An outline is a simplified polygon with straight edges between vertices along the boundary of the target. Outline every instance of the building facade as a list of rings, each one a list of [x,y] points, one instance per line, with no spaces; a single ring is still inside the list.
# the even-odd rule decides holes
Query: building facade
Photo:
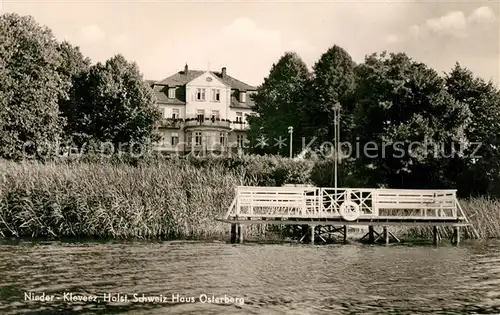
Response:
[[[168,153],[177,153],[186,154],[192,152],[233,152],[244,148],[246,144],[246,132],[249,127],[247,118],[252,112],[253,102],[250,96],[256,92],[256,87],[244,83],[228,75],[225,68],[221,68],[221,72],[190,70],[186,64],[184,70],[160,81],[150,83],[155,93],[163,118],[159,128],[162,139],[155,149]]]

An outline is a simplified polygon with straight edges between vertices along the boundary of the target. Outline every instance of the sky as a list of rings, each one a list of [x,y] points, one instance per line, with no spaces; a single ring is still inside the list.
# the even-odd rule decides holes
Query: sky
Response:
[[[82,53],[94,62],[103,61],[119,53],[129,60],[137,63],[145,79],[160,80],[184,69],[186,62],[190,69],[218,71],[225,66],[228,74],[249,84],[259,85],[268,74],[273,64],[287,51],[296,51],[311,69],[323,53],[333,45],[342,46],[358,64],[369,54],[382,51],[405,52],[416,61],[423,62],[440,72],[449,71],[457,61],[484,79],[500,83],[500,1],[488,1],[409,0],[309,1],[202,1],[76,0],[0,0],[0,13],[13,12],[23,15],[31,15],[41,24],[48,26],[59,40],[67,40],[81,49]]]

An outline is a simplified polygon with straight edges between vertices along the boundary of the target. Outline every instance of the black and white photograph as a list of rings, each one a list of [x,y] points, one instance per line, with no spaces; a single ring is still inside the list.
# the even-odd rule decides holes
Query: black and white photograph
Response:
[[[0,0],[0,315],[94,314],[271,315],[500,314],[500,2],[496,0],[300,0]]]

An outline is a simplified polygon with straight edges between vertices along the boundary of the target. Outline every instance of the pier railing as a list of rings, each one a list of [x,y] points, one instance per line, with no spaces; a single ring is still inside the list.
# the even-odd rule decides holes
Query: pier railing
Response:
[[[260,187],[240,186],[235,189],[235,197],[232,203],[223,219],[234,218],[314,218],[323,219],[338,218],[348,221],[354,221],[360,219],[376,219],[455,220],[465,219],[465,216],[458,203],[456,196],[456,190],[421,190],[387,189],[330,188],[310,187]]]

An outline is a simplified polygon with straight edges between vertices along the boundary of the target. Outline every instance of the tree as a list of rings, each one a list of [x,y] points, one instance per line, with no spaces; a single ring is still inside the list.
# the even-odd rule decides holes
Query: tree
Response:
[[[106,142],[112,144],[114,150],[128,148],[128,144],[134,143],[142,145],[158,141],[159,137],[155,130],[160,117],[153,92],[148,85],[144,82],[136,64],[127,62],[123,56],[117,55],[103,63],[98,63],[90,67],[88,71],[76,80],[71,90],[71,101],[68,107],[64,109],[64,114],[68,121],[68,133],[72,135],[76,145],[81,147],[89,141],[100,143]]]
[[[249,117],[250,129],[248,135],[254,153],[267,153],[288,155],[289,149],[289,141],[288,126],[294,127],[293,136],[293,147],[295,152],[300,151],[302,146],[302,139],[304,127],[304,118],[301,116],[303,112],[302,108],[305,104],[306,86],[309,82],[311,77],[306,65],[296,53],[288,52],[281,57],[277,63],[273,64],[269,75],[264,79],[264,83],[259,87],[257,92],[253,97],[255,104],[254,110],[257,114]],[[264,141],[259,141],[264,138],[267,138],[267,145],[263,146]],[[283,140],[282,145],[279,145],[279,139]]]
[[[36,150],[43,150],[45,155],[49,144],[51,148],[57,142],[65,121],[59,117],[58,100],[66,96],[66,82],[58,71],[61,66],[61,57],[58,50],[58,44],[49,28],[38,25],[32,17],[13,14],[2,14],[0,18],[0,157],[11,159],[20,159],[27,155],[32,156]]]
[[[355,79],[354,72],[355,64],[350,55],[341,47],[334,45],[323,54],[313,68],[314,72],[314,78],[311,85],[310,94],[308,98],[309,102],[308,106],[304,107],[304,116],[309,118],[307,134],[318,137],[317,144],[327,141],[333,141],[333,126],[334,118],[333,107],[335,103],[339,102],[342,106],[340,123],[341,135],[341,141],[349,139],[353,121],[354,104],[353,99],[353,93],[355,89]]]
[[[356,92],[356,131],[359,138],[360,148],[358,166],[365,176],[372,179],[371,185],[386,184],[392,187],[418,187],[422,188],[447,187],[452,185],[447,178],[446,169],[451,157],[456,156],[461,144],[466,143],[466,134],[465,129],[470,121],[470,111],[467,105],[457,101],[447,92],[444,80],[433,70],[421,63],[417,63],[403,53],[389,55],[384,52],[379,56],[375,54],[366,57],[365,63],[358,66],[356,70],[357,83]]]
[[[59,74],[65,79],[66,87],[68,91],[72,88],[76,81],[80,80],[89,70],[91,63],[90,58],[85,58],[78,47],[73,47],[68,41],[64,41],[58,46],[58,50],[61,56],[62,61],[58,70]],[[75,100],[71,98],[72,94],[68,94],[59,100],[59,108],[61,116],[66,119],[70,112],[71,107]],[[68,145],[73,141],[72,137],[68,130],[72,130],[74,126],[66,126],[65,132],[62,136],[64,142]]]
[[[459,178],[459,192],[465,195],[487,193],[500,182],[500,93],[492,82],[486,82],[482,79],[475,77],[472,72],[456,63],[453,69],[445,77],[448,92],[459,102],[467,105],[471,112],[471,123],[465,131],[469,144],[465,151],[464,158],[457,161],[450,167],[449,172],[454,172]]]
[[[73,47],[68,41],[64,41],[58,45],[58,51],[62,58],[60,66],[58,70],[60,74],[71,79],[72,78],[80,76],[90,68],[91,62],[89,58],[84,57],[80,50],[79,46]]]

